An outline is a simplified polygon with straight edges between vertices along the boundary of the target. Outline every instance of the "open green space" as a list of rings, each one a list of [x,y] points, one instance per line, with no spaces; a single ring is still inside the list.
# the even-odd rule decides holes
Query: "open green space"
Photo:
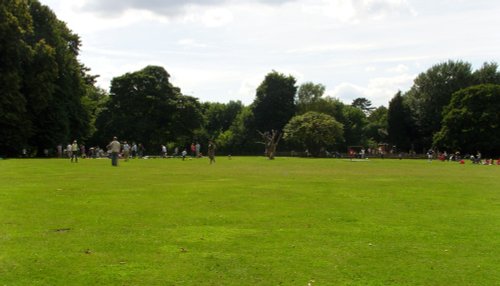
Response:
[[[273,161],[255,157],[218,157],[216,165],[208,165],[208,159],[160,159],[121,161],[118,168],[111,167],[109,159],[81,160],[76,164],[61,159],[0,161],[0,285],[455,285],[500,285],[500,166],[484,166],[420,160],[370,160],[356,162],[340,159],[314,159],[278,158]]]

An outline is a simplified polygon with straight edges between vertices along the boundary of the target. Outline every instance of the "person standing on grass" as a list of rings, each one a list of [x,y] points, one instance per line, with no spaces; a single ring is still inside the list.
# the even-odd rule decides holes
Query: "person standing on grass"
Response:
[[[215,155],[216,145],[210,139],[208,146],[208,151],[207,153],[210,159],[210,164],[215,163]]]
[[[72,157],[72,153],[71,151],[72,147],[71,147],[72,145],[68,143],[67,147],[66,148],[66,154],[68,158],[71,158]]]
[[[190,147],[191,153],[191,157],[195,157],[196,155],[196,147],[194,143],[192,143]]]
[[[198,141],[195,146],[196,158],[200,158],[201,157],[200,154],[201,146]]]
[[[136,158],[137,154],[137,149],[138,151],[137,145],[134,141],[132,144],[131,151],[132,158]]]
[[[162,158],[166,158],[167,154],[167,149],[165,145],[161,145],[161,156]]]
[[[57,156],[58,158],[62,158],[63,151],[62,150],[62,145],[60,144],[56,146],[57,150]]]
[[[80,147],[80,154],[83,159],[86,159],[86,148],[84,144],[83,143]]]
[[[111,152],[112,166],[118,166],[118,156],[121,147],[120,142],[117,141],[117,136],[113,137],[113,141],[110,142],[107,146],[107,147]]]
[[[429,149],[427,153],[429,163],[430,162],[433,160],[434,151],[431,149]]]
[[[73,162],[77,163],[78,161],[78,152],[79,146],[78,148],[77,140],[74,140],[70,147],[71,153],[71,162],[75,161]]]
[[[130,145],[126,142],[128,141],[124,141],[123,148],[123,154],[125,161],[128,161],[129,160],[130,152]]]
[[[145,148],[142,143],[139,143],[138,148],[138,157],[141,158],[144,156]]]

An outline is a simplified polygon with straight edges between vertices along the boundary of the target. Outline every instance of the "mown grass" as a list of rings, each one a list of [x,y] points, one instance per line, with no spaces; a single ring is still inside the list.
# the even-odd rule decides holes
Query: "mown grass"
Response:
[[[208,165],[208,159],[181,160],[175,159],[131,160],[114,169],[109,160],[81,160],[77,165],[65,160],[0,160],[0,285],[309,285],[461,285],[500,285],[500,166],[459,165],[454,163],[401,160],[370,160],[366,162],[350,162],[345,160],[281,158],[271,161],[260,158],[235,157],[231,159],[219,157],[215,165]]]

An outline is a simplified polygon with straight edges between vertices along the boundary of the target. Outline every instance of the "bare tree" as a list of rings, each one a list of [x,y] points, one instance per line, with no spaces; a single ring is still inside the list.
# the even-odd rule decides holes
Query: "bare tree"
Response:
[[[263,133],[259,131],[258,131],[261,136],[262,136],[263,142],[259,142],[265,145],[265,153],[267,157],[271,160],[273,160],[275,156],[277,146],[283,134],[275,130],[271,130],[271,132],[267,131]]]

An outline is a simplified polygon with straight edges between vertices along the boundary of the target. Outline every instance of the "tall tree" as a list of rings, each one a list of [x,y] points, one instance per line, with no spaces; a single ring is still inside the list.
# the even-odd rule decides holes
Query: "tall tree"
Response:
[[[418,145],[421,148],[428,148],[432,143],[432,137],[434,133],[440,130],[441,125],[443,108],[449,104],[453,93],[463,88],[470,86],[473,82],[473,78],[470,64],[462,61],[449,61],[443,63],[437,64],[418,76],[409,92],[405,95],[412,111],[419,134],[420,141]]]
[[[288,76],[274,71],[265,76],[264,80],[257,89],[256,98],[252,105],[252,110],[254,114],[255,122],[255,127],[260,131],[276,130],[281,131],[285,125],[295,114],[295,103],[294,99],[297,90],[295,78],[290,75]]]
[[[367,138],[372,140],[373,142],[378,143],[386,142],[388,133],[387,128],[388,122],[387,124],[388,110],[385,106],[380,106],[373,111],[368,117],[368,124],[365,129],[365,131]]]
[[[63,22],[59,20],[51,9],[41,4],[36,0],[30,0],[30,12],[33,18],[34,30],[34,37],[30,40],[34,46],[38,47],[37,60],[31,64],[30,69],[37,71],[35,75],[27,78],[34,81],[26,87],[30,95],[32,120],[36,122],[34,135],[30,140],[32,145],[38,145],[39,149],[52,147],[59,143],[77,138],[84,139],[89,137],[91,129],[91,115],[82,101],[88,90],[88,84],[85,80],[85,72],[78,60],[79,50],[81,43],[78,35],[74,34]]]
[[[500,85],[487,84],[483,85],[473,86],[459,91],[453,94],[450,104],[445,108],[443,122],[441,130],[434,137],[434,144],[439,147],[443,148],[447,148],[452,151],[459,150],[473,153],[480,151],[491,156],[500,154],[500,112]]]
[[[492,63],[484,63],[482,67],[474,72],[473,75],[475,85],[476,84],[500,84],[500,71],[498,71],[498,64],[494,62],[490,62]]]
[[[364,131],[368,123],[366,116],[364,112],[358,108],[353,107],[349,105],[345,105],[343,109],[343,114],[342,119],[338,121],[343,124],[344,128],[344,136],[345,142],[343,147],[346,148],[349,146],[366,145],[366,139]]]
[[[16,153],[25,146],[30,135],[31,131],[31,123],[28,117],[27,106],[27,98],[21,93],[21,89],[23,81],[23,64],[30,61],[30,53],[31,49],[25,39],[33,34],[32,21],[27,3],[23,1],[7,0],[0,1],[0,155],[11,155]]]
[[[167,142],[174,142],[180,137],[191,141],[194,130],[201,126],[202,120],[201,107],[197,99],[182,95],[179,88],[172,85],[169,81],[170,76],[164,68],[156,66],[148,66],[140,71],[129,73],[113,79],[111,83],[110,95],[106,110],[102,112],[97,120],[98,138],[110,138],[115,135],[122,139],[134,140],[155,148]]]
[[[387,116],[387,125],[388,137],[389,143],[396,146],[398,150],[410,150],[412,147],[412,139],[414,139],[413,126],[410,112],[409,107],[405,104],[404,99],[400,91],[390,100]]]
[[[303,113],[307,112],[311,104],[316,102],[321,99],[324,94],[325,90],[325,86],[321,84],[315,84],[312,82],[307,82],[300,85],[297,92],[297,97],[296,101],[299,112]]]
[[[56,15],[46,6],[35,0],[18,1],[7,0],[0,2],[0,32],[2,44],[0,49],[7,49],[1,52],[2,66],[1,64],[0,79],[2,88],[6,89],[2,94],[0,108],[5,108],[9,110],[2,113],[7,117],[0,119],[1,128],[5,134],[2,138],[2,152],[16,153],[17,149],[29,146],[36,152],[46,148],[53,148],[59,143],[75,138],[87,138],[90,132],[90,115],[81,99],[86,95],[88,83],[84,80],[85,72],[77,59],[80,45],[79,37],[68,29],[65,23],[57,19]],[[11,132],[13,126],[18,129],[15,133]]]

